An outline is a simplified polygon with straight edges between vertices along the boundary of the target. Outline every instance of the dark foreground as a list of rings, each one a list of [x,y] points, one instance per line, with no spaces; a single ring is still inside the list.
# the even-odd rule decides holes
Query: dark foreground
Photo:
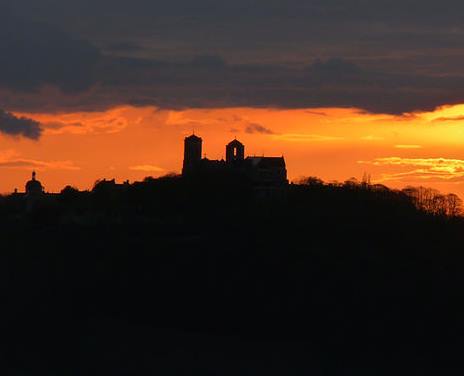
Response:
[[[22,198],[4,198],[0,204],[2,246],[0,254],[1,328],[1,375],[323,375],[462,374],[464,366],[461,361],[464,335],[464,256],[463,252],[464,224],[461,219],[423,213],[404,194],[362,186],[291,185],[285,199],[254,200],[248,185],[228,182],[187,182],[174,177],[134,185],[122,190],[101,186],[91,193],[67,192],[28,206]]]

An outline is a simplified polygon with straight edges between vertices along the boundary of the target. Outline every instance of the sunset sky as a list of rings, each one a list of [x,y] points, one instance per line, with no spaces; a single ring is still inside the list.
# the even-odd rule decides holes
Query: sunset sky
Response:
[[[237,0],[233,2],[202,0],[147,1],[95,0],[0,0],[0,192],[22,191],[34,168],[47,191],[58,191],[68,184],[88,190],[98,178],[112,178],[131,181],[181,171],[183,138],[194,131],[203,138],[203,151],[209,159],[224,158],[224,145],[235,137],[245,143],[247,155],[285,156],[290,180],[296,180],[304,176],[316,176],[328,181],[362,177],[364,173],[370,174],[373,182],[399,188],[409,185],[425,185],[464,196],[464,29],[462,21],[464,2],[457,1],[410,0],[393,4],[389,1],[295,0]]]

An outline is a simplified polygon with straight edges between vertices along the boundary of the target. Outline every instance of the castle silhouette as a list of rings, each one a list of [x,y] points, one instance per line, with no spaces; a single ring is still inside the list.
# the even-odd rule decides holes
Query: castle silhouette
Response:
[[[226,145],[226,160],[210,160],[206,158],[202,158],[202,139],[194,134],[185,138],[184,145],[184,157],[182,175],[185,177],[205,175],[213,175],[219,173],[230,173],[236,176],[246,177],[255,187],[264,190],[278,190],[288,185],[287,173],[285,160],[283,156],[279,157],[251,156],[245,157],[245,147],[241,142],[236,139]]]
[[[241,142],[236,139],[226,145],[226,160],[211,160],[206,157],[202,158],[202,139],[194,134],[184,139],[184,156],[182,172],[182,176],[186,178],[193,177],[212,177],[227,176],[237,180],[244,179],[250,183],[258,194],[263,195],[270,195],[283,192],[288,183],[286,165],[284,157],[249,156],[245,157],[245,147]],[[55,194],[46,193],[42,184],[37,178],[35,170],[33,171],[31,180],[27,181],[24,193],[19,193],[16,188],[13,195],[36,199],[48,195],[52,196]],[[125,189],[130,185],[128,180],[122,184],[117,184],[115,179],[109,180],[103,179],[96,183],[100,188],[103,187],[108,190]]]

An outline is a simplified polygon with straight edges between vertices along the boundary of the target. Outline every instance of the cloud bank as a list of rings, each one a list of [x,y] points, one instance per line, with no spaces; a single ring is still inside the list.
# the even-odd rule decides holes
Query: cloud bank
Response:
[[[429,110],[444,104],[464,103],[464,30],[460,16],[464,11],[464,2],[454,0],[446,0],[439,3],[429,0],[398,2],[379,0],[349,2],[340,0],[266,0],[225,2],[208,0],[186,1],[135,0],[129,3],[122,0],[70,0],[54,1],[16,0],[0,11],[0,93],[8,110],[36,111],[97,110],[123,104],[155,106],[165,108],[195,108],[244,106],[289,108],[354,107],[370,112],[398,114]]]

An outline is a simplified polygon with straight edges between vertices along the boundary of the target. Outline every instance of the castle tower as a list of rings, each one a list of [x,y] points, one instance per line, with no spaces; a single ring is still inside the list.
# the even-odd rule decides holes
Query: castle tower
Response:
[[[182,174],[185,175],[190,173],[198,166],[201,161],[202,155],[202,139],[194,134],[190,136],[185,138],[184,143],[184,157]]]
[[[226,146],[226,162],[228,163],[232,163],[238,161],[243,161],[245,156],[245,147],[242,143],[235,139]]]

